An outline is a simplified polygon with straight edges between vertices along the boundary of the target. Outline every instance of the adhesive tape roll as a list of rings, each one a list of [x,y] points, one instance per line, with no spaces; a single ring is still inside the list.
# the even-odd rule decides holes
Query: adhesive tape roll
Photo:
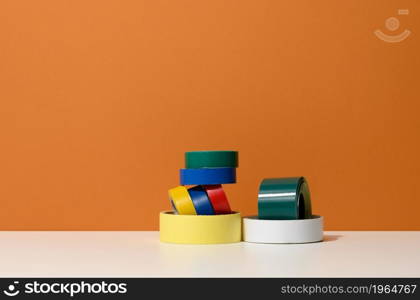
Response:
[[[206,244],[229,243],[241,242],[241,218],[240,214],[236,212],[231,214],[205,216],[177,215],[172,212],[160,212],[160,240],[163,242],[183,244]]]
[[[179,186],[169,190],[168,192],[171,203],[177,213],[184,215],[195,215],[197,214],[192,200],[188,191],[184,186]]]
[[[231,213],[231,209],[228,200],[224,191],[221,185],[205,185],[203,187],[206,192],[214,210],[215,215],[216,214],[226,214]]]
[[[211,203],[207,194],[205,190],[202,186],[197,186],[193,187],[188,190],[189,193],[195,208],[197,215],[214,215],[215,213]]]
[[[260,243],[309,243],[322,241],[323,237],[323,217],[315,215],[308,219],[292,220],[264,220],[260,219],[256,216],[248,217],[243,217],[243,238],[245,242]]]
[[[202,168],[200,169],[180,169],[180,185],[210,185],[221,184],[236,183],[236,168]]]
[[[269,178],[262,181],[260,185],[258,197],[258,215],[259,219],[284,220],[303,219],[312,217],[311,206],[311,201],[309,189],[307,182],[304,177],[293,177],[291,178]]]
[[[185,168],[204,168],[225,167],[229,167],[234,168],[238,167],[238,151],[192,151],[185,153]]]

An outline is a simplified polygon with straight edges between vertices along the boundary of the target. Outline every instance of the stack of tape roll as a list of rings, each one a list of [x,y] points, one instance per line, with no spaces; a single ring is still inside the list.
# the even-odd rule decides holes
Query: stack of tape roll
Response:
[[[160,217],[160,240],[164,242],[194,244],[232,243],[241,241],[241,218],[239,213],[232,212],[226,195],[221,184],[236,183],[236,169],[238,165],[238,151],[194,151],[185,153],[185,168],[180,170],[180,186],[170,189],[168,193],[173,211],[161,212]],[[193,186],[188,188],[185,186]]]
[[[311,200],[308,184],[304,177],[295,177],[291,178],[272,178],[264,179],[260,185],[258,197],[258,216],[245,217],[243,220],[243,238],[245,242],[262,243],[308,243],[321,241],[323,238],[323,218],[320,216],[312,215]]]

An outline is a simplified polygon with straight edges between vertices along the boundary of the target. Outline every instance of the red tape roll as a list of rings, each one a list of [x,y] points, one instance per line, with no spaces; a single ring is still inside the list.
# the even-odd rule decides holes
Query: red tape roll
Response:
[[[227,198],[225,193],[221,185],[204,185],[203,188],[204,188],[213,207],[215,214],[228,214],[232,212]]]

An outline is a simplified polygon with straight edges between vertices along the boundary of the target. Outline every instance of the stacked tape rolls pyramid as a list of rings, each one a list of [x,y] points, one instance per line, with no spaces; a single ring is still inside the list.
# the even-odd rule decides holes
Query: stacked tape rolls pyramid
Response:
[[[160,239],[165,242],[195,244],[230,243],[239,242],[241,238],[241,217],[239,213],[232,211],[222,185],[236,183],[236,169],[238,165],[238,153],[234,151],[195,151],[185,153],[185,168],[180,170],[180,186],[170,189],[168,193],[173,208],[172,212],[161,212],[160,217]],[[193,186],[188,188],[185,186]]]
[[[202,244],[233,243],[242,241],[256,243],[306,243],[322,241],[323,235],[323,217],[312,214],[310,193],[308,183],[304,177],[275,178],[263,179],[260,185],[258,196],[258,216],[251,216],[242,218],[239,212],[232,211],[222,185],[236,183],[236,169],[238,165],[238,151],[193,151],[185,153],[185,168],[180,170],[180,186],[170,189],[168,193],[173,210],[160,212],[160,238],[162,242],[186,244]]]

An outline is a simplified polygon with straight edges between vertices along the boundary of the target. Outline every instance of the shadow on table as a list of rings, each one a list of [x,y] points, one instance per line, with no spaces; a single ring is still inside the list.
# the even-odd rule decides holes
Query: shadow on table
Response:
[[[341,238],[342,237],[343,237],[342,235],[326,234],[323,237],[323,242],[330,242],[335,241]]]

